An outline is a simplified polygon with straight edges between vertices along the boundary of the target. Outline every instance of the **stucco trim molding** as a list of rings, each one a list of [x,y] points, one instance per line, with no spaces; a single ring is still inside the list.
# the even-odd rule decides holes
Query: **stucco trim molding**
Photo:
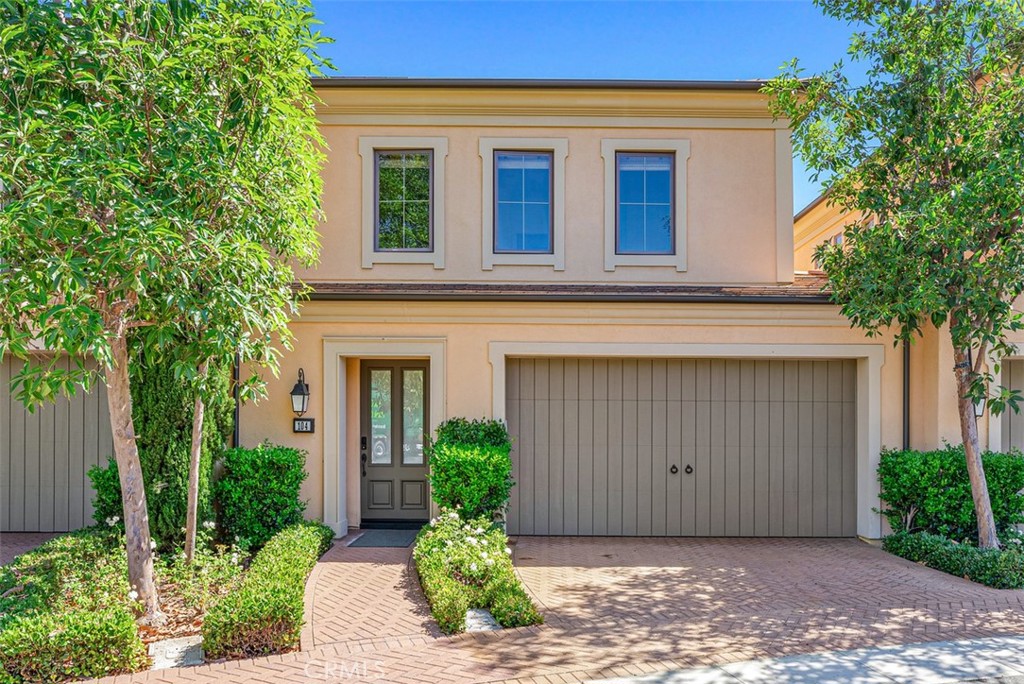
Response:
[[[681,138],[659,139],[602,139],[601,152],[604,164],[604,270],[610,272],[621,266],[674,266],[678,272],[685,272],[687,267],[687,168],[690,155],[690,140]],[[640,152],[671,152],[675,153],[673,218],[675,224],[675,254],[659,255],[623,255],[616,252],[617,199],[616,186],[616,153],[621,151]]]
[[[791,136],[788,129],[775,130],[775,184],[776,194],[775,203],[776,207],[777,257],[777,282],[782,283],[791,283],[794,279],[794,253],[793,152]]]
[[[858,383],[857,402],[858,441],[857,446],[857,535],[873,539],[881,538],[881,516],[872,510],[880,506],[878,482],[876,476],[881,446],[881,369],[885,360],[885,347],[881,344],[773,344],[641,343],[580,343],[566,342],[548,343],[509,341],[489,343],[489,359],[492,369],[492,417],[503,420],[506,416],[506,360],[510,357],[629,357],[690,358],[856,359]]]
[[[349,526],[348,505],[347,441],[350,427],[347,422],[347,378],[345,361],[349,358],[426,359],[430,361],[430,432],[434,431],[446,417],[446,338],[421,337],[395,338],[369,337],[323,337],[323,381],[324,393],[323,450],[323,520],[339,538],[347,535]]]
[[[378,263],[432,264],[436,270],[445,268],[445,196],[446,192],[445,175],[448,141],[447,137],[367,136],[359,136],[358,148],[361,159],[361,219],[362,268],[367,269]],[[431,193],[432,209],[432,251],[375,251],[375,150],[396,150],[428,149],[433,151]]]
[[[482,268],[486,271],[493,270],[494,265],[532,265],[551,266],[556,271],[565,271],[565,166],[569,145],[568,138],[481,137],[479,143],[479,152],[482,162]],[[552,254],[525,253],[500,253],[494,251],[494,154],[496,150],[550,152],[552,156]]]

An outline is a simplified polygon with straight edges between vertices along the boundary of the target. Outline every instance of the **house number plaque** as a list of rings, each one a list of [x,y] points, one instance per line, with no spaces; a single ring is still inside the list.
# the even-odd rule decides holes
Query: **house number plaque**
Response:
[[[293,433],[315,433],[314,424],[314,418],[293,418]]]

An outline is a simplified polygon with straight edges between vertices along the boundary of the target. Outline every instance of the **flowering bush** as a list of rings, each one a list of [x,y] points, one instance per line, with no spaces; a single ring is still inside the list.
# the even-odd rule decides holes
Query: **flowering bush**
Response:
[[[502,626],[509,627],[541,623],[542,618],[516,577],[512,564],[506,534],[483,517],[464,522],[456,511],[443,510],[440,516],[431,521],[418,535],[413,554],[418,574],[433,615],[444,633],[462,632],[465,628],[465,613],[470,608],[487,608]]]

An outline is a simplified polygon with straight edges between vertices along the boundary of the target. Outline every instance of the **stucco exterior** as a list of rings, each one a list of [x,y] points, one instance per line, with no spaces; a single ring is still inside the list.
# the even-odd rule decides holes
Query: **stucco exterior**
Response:
[[[802,289],[793,272],[813,270],[813,247],[841,231],[846,219],[824,201],[793,217],[791,148],[786,122],[771,120],[765,98],[752,87],[718,90],[699,86],[614,88],[387,83],[362,84],[322,84],[320,117],[330,150],[325,179],[322,264],[299,275],[319,290],[294,322],[295,348],[283,357],[280,377],[270,379],[268,400],[241,408],[241,442],[248,445],[267,439],[308,451],[307,516],[324,520],[339,533],[360,525],[360,358],[414,358],[430,360],[431,428],[450,416],[505,418],[505,360],[530,356],[782,359],[857,359],[856,531],[865,538],[882,535],[875,470],[880,449],[903,445],[904,355],[886,336],[870,339],[850,327],[834,305],[788,296]],[[528,148],[549,141],[564,165],[553,203],[562,220],[563,253],[537,265],[488,263],[483,228],[489,221],[485,151],[518,139]],[[686,150],[675,159],[685,166],[683,216],[678,226],[685,257],[653,265],[610,264],[608,256],[609,147],[635,141],[642,148]],[[434,203],[443,232],[435,237],[435,254],[408,257],[422,263],[389,263],[372,249],[374,181],[366,156],[380,147],[431,147],[444,179]],[[949,342],[933,329],[910,349],[910,446],[927,448],[958,439]],[[315,434],[293,434],[287,395],[301,366],[311,387],[310,413],[319,425]],[[691,287],[708,297],[667,302],[632,295],[628,303],[587,287]],[[526,285],[564,287],[557,299],[536,290],[530,297],[503,295]],[[387,286],[401,285],[403,295],[386,295]],[[987,440],[987,416],[980,427]]]

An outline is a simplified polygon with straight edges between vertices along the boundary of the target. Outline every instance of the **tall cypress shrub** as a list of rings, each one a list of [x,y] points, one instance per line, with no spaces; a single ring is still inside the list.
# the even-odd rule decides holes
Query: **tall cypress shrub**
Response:
[[[167,549],[183,541],[186,521],[188,478],[192,421],[195,397],[187,383],[175,378],[170,364],[155,362],[144,363],[137,361],[131,368],[133,415],[146,491],[150,531],[161,548]],[[210,381],[215,390],[207,402],[204,424],[198,507],[199,521],[212,520],[210,484],[213,463],[223,452],[233,431],[234,407],[231,389],[231,367],[210,365]],[[121,501],[116,466],[112,459],[105,468],[97,467],[89,472],[97,493],[93,516],[98,523],[121,514]]]

